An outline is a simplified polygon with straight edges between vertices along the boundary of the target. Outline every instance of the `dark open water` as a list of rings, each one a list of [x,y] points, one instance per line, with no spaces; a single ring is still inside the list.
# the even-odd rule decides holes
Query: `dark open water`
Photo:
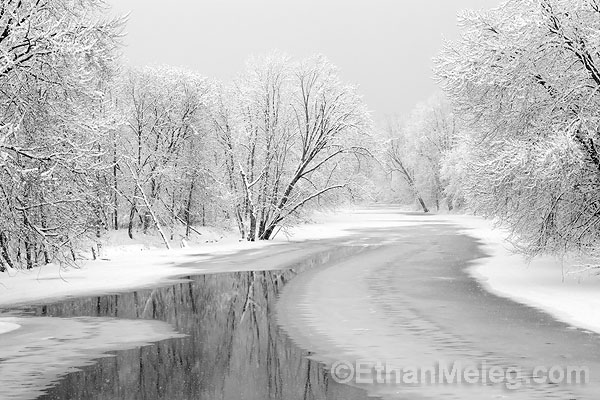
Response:
[[[136,319],[153,319],[169,322],[177,331],[188,335],[183,338],[164,340],[154,344],[131,350],[113,352],[114,357],[103,358],[79,371],[66,375],[39,399],[300,399],[364,399],[367,395],[358,389],[338,384],[330,379],[327,372],[319,363],[307,359],[308,353],[295,346],[277,325],[274,313],[277,295],[286,282],[296,276],[296,271],[285,271],[224,273],[189,277],[190,281],[167,287],[106,296],[80,299],[29,308],[25,312],[39,316],[70,317],[82,316]]]

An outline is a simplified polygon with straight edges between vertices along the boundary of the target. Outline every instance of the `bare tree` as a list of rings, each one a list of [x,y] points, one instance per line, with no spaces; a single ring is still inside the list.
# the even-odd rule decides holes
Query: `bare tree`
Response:
[[[433,94],[428,100],[417,105],[411,114],[406,127],[406,133],[409,137],[409,145],[417,160],[415,167],[418,181],[417,185],[435,205],[436,209],[440,210],[440,202],[445,201],[448,210],[453,210],[453,193],[447,189],[449,183],[446,177],[442,175],[445,159],[455,146],[459,123],[456,118],[450,105],[442,94]]]
[[[407,144],[407,137],[402,132],[402,127],[398,126],[398,121],[388,121],[388,134],[390,137],[385,144],[385,160],[388,172],[398,172],[410,189],[413,195],[425,213],[430,212],[417,185],[415,180],[414,163],[414,159],[409,158],[410,150]]]
[[[166,67],[137,69],[127,73],[121,88],[121,104],[127,119],[127,125],[120,131],[120,140],[124,144],[121,159],[127,166],[130,195],[116,187],[117,192],[127,200],[129,207],[128,234],[132,239],[136,214],[140,218],[143,231],[147,232],[151,222],[157,228],[167,247],[169,239],[162,229],[163,224],[170,227],[172,240],[175,225],[184,223],[188,232],[191,228],[192,202],[197,174],[188,172],[199,168],[193,161],[198,161],[196,153],[188,150],[195,146],[199,151],[197,142],[203,122],[209,88],[206,79],[190,71]]]
[[[368,141],[370,118],[362,101],[353,88],[341,82],[334,67],[322,57],[315,57],[296,63],[284,55],[276,53],[266,57],[249,61],[246,72],[230,88],[223,90],[215,115],[216,132],[223,147],[226,174],[234,202],[233,210],[242,234],[251,240],[272,238],[277,228],[289,222],[312,202],[325,198],[334,191],[351,186],[349,169],[358,168],[358,159],[369,155],[364,145]]]

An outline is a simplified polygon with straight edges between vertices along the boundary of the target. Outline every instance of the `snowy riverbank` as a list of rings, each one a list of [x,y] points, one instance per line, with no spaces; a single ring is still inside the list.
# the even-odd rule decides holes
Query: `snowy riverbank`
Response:
[[[103,293],[120,291],[151,286],[163,282],[167,282],[175,276],[203,272],[197,268],[188,268],[179,264],[205,261],[218,254],[226,254],[248,248],[250,244],[243,242],[225,242],[203,246],[200,254],[199,248],[186,248],[170,250],[141,248],[136,245],[119,247],[114,256],[107,260],[85,261],[80,262],[77,268],[72,267],[63,269],[56,265],[49,265],[31,270],[12,270],[0,274],[0,305],[2,306],[53,300],[66,297],[87,296]]]
[[[570,260],[561,261],[552,257],[537,257],[529,263],[522,256],[511,251],[511,246],[504,240],[506,233],[493,227],[492,222],[470,216],[447,216],[446,219],[464,227],[463,232],[480,240],[490,257],[479,260],[470,270],[471,274],[483,284],[486,289],[496,294],[542,310],[560,320],[576,327],[600,333],[600,315],[597,311],[600,307],[600,278],[592,273],[568,273],[573,269]]]

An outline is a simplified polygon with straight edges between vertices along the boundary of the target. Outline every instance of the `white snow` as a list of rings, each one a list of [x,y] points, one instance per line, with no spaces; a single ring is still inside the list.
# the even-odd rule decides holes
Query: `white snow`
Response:
[[[103,293],[151,286],[161,282],[167,282],[178,276],[202,273],[202,268],[179,266],[182,264],[207,260],[219,254],[226,254],[253,247],[262,247],[270,244],[241,242],[237,241],[204,245],[201,251],[197,248],[184,248],[172,250],[148,249],[136,245],[128,246],[124,245],[106,251],[111,254],[110,260],[84,261],[76,268],[61,269],[58,265],[49,265],[31,270],[11,270],[6,273],[0,273],[0,305],[11,305],[44,301],[72,296],[90,296]]]
[[[423,223],[429,219],[436,219],[438,216],[424,215],[416,213],[413,215],[399,214],[400,208],[396,207],[379,207],[370,209],[349,208],[333,213],[316,213],[313,217],[314,223],[297,226],[287,232],[281,232],[275,238],[275,242],[291,240],[299,241],[306,240],[326,239],[350,236],[355,232],[362,229],[372,229],[405,226],[409,226]]]
[[[463,232],[480,240],[484,246],[484,251],[491,256],[477,261],[475,266],[470,269],[470,273],[483,284],[486,289],[496,294],[542,310],[562,321],[576,327],[600,333],[600,278],[591,274],[568,274],[571,259],[562,261],[549,256],[534,258],[529,264],[522,255],[513,252],[510,244],[505,241],[507,233],[500,229],[495,229],[490,221],[470,216],[444,216],[445,219],[464,227]]]
[[[401,208],[397,207],[378,207],[365,209],[355,208],[349,208],[333,213],[316,213],[314,217],[315,223],[302,225],[295,227],[292,231],[292,237],[300,239],[313,239],[337,237],[347,235],[356,229],[379,228],[409,226],[417,224],[421,224],[429,220],[438,220],[438,215],[426,215],[418,213],[410,214],[400,214]]]
[[[0,334],[2,334],[10,332],[20,328],[20,325],[13,322],[9,322],[4,318],[0,318]]]

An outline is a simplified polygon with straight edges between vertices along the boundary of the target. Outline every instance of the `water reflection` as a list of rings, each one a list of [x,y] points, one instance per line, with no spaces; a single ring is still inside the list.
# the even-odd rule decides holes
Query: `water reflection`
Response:
[[[102,358],[107,352],[112,351],[131,349],[169,338],[183,337],[175,332],[168,323],[155,320],[102,318],[94,317],[61,318],[45,317],[14,317],[15,322],[21,325],[17,330],[2,335],[0,342],[0,399],[25,400],[34,399],[44,393],[45,389],[49,388],[61,377],[75,368],[93,364],[95,359]]]
[[[131,293],[91,298],[38,307],[31,310],[37,315],[62,317],[83,316],[154,319],[166,321],[188,337],[165,340],[152,345],[135,349],[115,352],[113,357],[101,359],[97,362],[67,376],[40,398],[45,399],[306,399],[351,399],[366,398],[364,392],[332,381],[320,365],[306,358],[306,353],[294,346],[278,327],[274,318],[274,302],[283,285],[296,273],[292,270],[283,272],[242,272],[189,277],[190,281],[159,289],[138,291]]]

